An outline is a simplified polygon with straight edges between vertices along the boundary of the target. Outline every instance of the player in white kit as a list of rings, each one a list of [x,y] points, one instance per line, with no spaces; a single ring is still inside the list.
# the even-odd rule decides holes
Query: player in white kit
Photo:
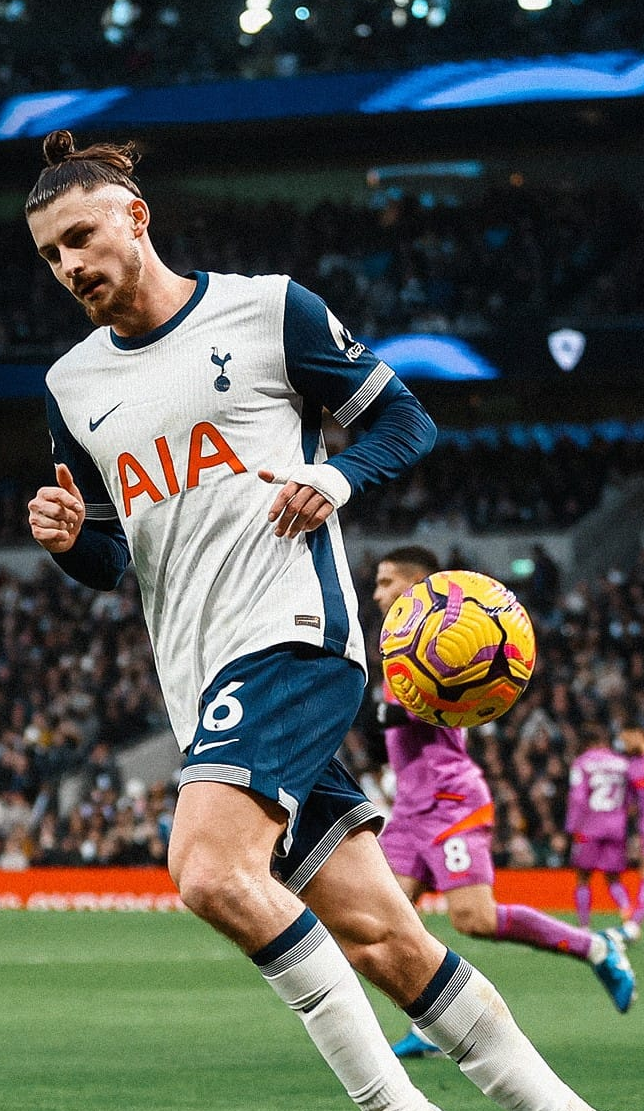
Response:
[[[52,367],[46,380],[57,484],[41,488],[28,505],[33,536],[71,576],[102,590],[115,587],[131,557],[136,569],[159,674],[177,741],[186,756],[170,846],[169,867],[186,906],[239,945],[301,1022],[353,1101],[365,1111],[435,1111],[389,1048],[353,969],[361,971],[411,1016],[477,1086],[503,1107],[532,1111],[588,1111],[588,1105],[554,1074],[517,1026],[495,988],[472,966],[428,934],[395,880],[375,839],[380,817],[333,756],[359,708],[364,684],[364,653],[356,603],[335,511],[358,489],[396,476],[431,449],[436,431],[426,412],[387,366],[352,338],[317,297],[283,276],[177,275],[159,259],[148,234],[150,212],[132,176],[134,150],[103,143],[76,152],[70,132],[58,131],[45,138],[46,165],[28,199],[25,212],[38,251],[98,328]],[[320,428],[324,406],[345,426],[355,421],[364,432],[354,445],[327,462]]]

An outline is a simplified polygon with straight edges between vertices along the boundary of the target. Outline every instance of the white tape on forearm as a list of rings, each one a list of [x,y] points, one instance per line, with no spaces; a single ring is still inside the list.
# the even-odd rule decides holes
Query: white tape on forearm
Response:
[[[275,475],[272,481],[275,484],[285,484],[289,481],[312,487],[337,509],[345,504],[351,495],[351,488],[350,484],[343,474],[336,468],[329,464],[300,464],[287,475]]]

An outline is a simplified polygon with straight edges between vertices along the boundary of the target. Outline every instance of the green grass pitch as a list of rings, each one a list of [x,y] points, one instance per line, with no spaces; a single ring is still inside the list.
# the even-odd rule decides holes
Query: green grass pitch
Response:
[[[0,911],[0,1101],[4,1111],[313,1111],[335,1111],[352,1106],[308,1040],[298,1020],[281,1005],[247,959],[188,913]],[[427,923],[442,939],[473,961],[501,990],[519,1022],[553,1066],[599,1111],[641,1111],[644,1106],[644,998],[627,1016],[619,1016],[588,967],[573,960],[512,945],[457,938],[444,917],[432,917]],[[446,1058],[410,1062],[408,1068],[415,1082],[446,1111],[484,1111],[495,1106],[475,1089]],[[369,990],[387,1035],[392,1039],[404,1033],[407,1020],[387,999]],[[644,982],[644,941],[629,950]]]

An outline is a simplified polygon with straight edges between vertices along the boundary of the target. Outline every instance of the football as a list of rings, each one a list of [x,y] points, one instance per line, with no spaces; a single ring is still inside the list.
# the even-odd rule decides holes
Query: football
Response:
[[[487,575],[467,570],[439,571],[411,587],[395,600],[384,619],[380,637],[380,649],[385,679],[392,693],[404,708],[430,724],[452,727],[471,727],[500,717],[515,703],[527,686],[535,666],[536,650],[534,630],[527,612],[511,590]]]

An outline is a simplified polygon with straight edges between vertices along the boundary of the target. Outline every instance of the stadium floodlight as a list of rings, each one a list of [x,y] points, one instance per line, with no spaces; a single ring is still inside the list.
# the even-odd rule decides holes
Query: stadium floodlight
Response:
[[[117,45],[121,44],[131,33],[134,24],[141,15],[141,9],[139,5],[131,2],[131,0],[116,0],[103,12],[101,23],[106,40]]]
[[[273,18],[271,13],[266,9],[247,9],[239,15],[239,21],[240,29],[246,34],[253,35],[259,33]]]
[[[445,3],[433,3],[429,9],[426,19],[429,26],[437,28],[443,25],[446,21],[448,12]]]
[[[129,26],[137,20],[140,15],[140,7],[129,0],[115,0],[106,14],[109,16],[109,21],[112,25],[125,28]]]
[[[270,10],[272,0],[246,0],[245,9],[239,16],[239,25],[241,30],[244,34],[251,35],[257,34],[272,21],[273,16]]]

